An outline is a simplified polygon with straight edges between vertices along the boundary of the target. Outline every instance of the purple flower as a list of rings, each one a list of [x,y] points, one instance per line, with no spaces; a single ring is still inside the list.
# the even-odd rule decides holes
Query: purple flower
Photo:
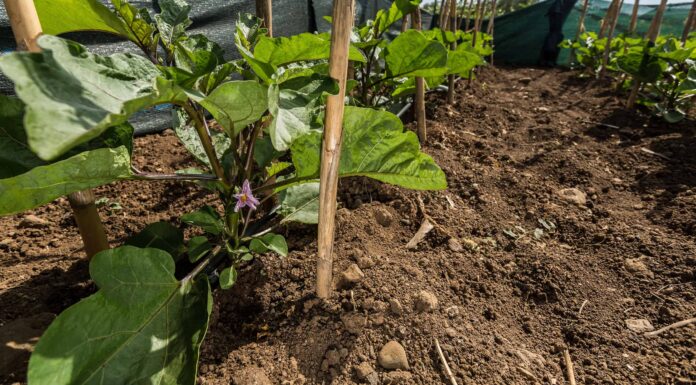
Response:
[[[237,200],[235,207],[235,212],[238,212],[241,208],[245,207],[249,207],[251,210],[255,210],[257,205],[261,202],[253,196],[249,181],[245,179],[240,193],[233,195]]]

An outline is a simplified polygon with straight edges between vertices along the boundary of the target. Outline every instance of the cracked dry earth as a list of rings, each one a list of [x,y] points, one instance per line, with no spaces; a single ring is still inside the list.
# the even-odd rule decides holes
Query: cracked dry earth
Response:
[[[341,181],[335,252],[337,289],[331,301],[321,302],[313,298],[315,228],[296,225],[284,229],[291,251],[286,259],[265,255],[241,272],[237,286],[228,292],[218,291],[209,332],[202,348],[199,384],[435,384],[450,383],[434,344],[436,338],[458,384],[569,384],[562,351],[569,350],[578,384],[690,384],[696,382],[696,323],[648,337],[643,332],[696,316],[696,146],[694,118],[671,126],[642,110],[627,112],[622,107],[623,99],[608,82],[578,79],[574,73],[559,70],[486,68],[471,87],[458,83],[456,104],[447,107],[440,94],[429,94],[429,140],[424,148],[446,171],[450,189],[439,192],[411,192],[359,178]],[[0,331],[3,384],[24,383],[28,350],[54,315],[95,290],[81,256],[79,238],[63,199],[32,212],[0,219]],[[120,209],[100,208],[114,246],[152,221],[165,220],[177,223],[177,216],[214,199],[194,187],[173,183],[139,184],[124,181],[97,190],[99,195],[119,204]],[[167,171],[189,166],[193,162],[170,132],[138,139],[135,160],[144,171]],[[426,215],[435,227],[414,250],[405,247]]]

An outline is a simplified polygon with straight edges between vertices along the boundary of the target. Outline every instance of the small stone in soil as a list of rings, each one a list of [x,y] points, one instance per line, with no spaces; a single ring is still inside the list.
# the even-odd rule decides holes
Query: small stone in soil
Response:
[[[448,241],[448,246],[451,251],[456,252],[462,252],[464,249],[461,243],[455,238],[450,238]]]
[[[394,314],[397,315],[402,315],[404,311],[403,307],[399,300],[394,298],[393,298],[389,300],[390,311]]]
[[[392,384],[392,385],[409,383],[412,379],[412,373],[405,371],[398,370],[393,372],[387,373],[384,377],[384,384]]]
[[[624,266],[626,270],[636,275],[648,278],[653,278],[654,274],[647,266],[643,261],[643,258],[629,258],[624,261]]]
[[[568,202],[575,204],[579,206],[585,206],[587,202],[587,195],[582,191],[576,188],[567,188],[558,191],[557,194],[559,197]]]
[[[654,330],[654,328],[650,321],[646,319],[626,319],[625,321],[627,328],[634,332],[639,333],[649,332]]]
[[[368,269],[374,266],[375,262],[372,257],[368,256],[363,256],[358,258],[357,263],[358,267],[362,269]]]
[[[26,228],[45,227],[49,225],[49,223],[47,220],[43,219],[31,214],[25,216],[22,220],[19,225],[20,228]]]
[[[394,219],[392,214],[384,207],[383,207],[377,206],[374,211],[374,215],[376,220],[380,225],[384,227],[388,227],[392,224]]]
[[[364,274],[360,268],[357,264],[353,263],[342,273],[340,277],[337,285],[339,289],[349,288],[359,282],[364,278]]]
[[[438,299],[433,293],[423,290],[416,295],[415,300],[415,307],[418,312],[431,312],[437,309],[439,305]]]
[[[342,322],[344,326],[345,330],[351,334],[357,335],[361,333],[362,329],[366,326],[366,316],[356,313],[349,313],[351,314],[346,314],[341,317]]]
[[[401,344],[392,340],[385,345],[380,351],[378,357],[378,361],[381,366],[386,369],[401,369],[408,370],[409,366],[407,356],[405,350]]]
[[[362,381],[371,385],[378,385],[380,382],[378,373],[374,369],[370,363],[366,362],[363,362],[355,368],[356,376]]]

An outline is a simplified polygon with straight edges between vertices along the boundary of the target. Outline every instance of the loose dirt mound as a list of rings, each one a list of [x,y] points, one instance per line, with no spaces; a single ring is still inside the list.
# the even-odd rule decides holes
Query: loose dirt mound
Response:
[[[242,273],[235,289],[218,293],[210,330],[203,348],[199,382],[205,384],[341,384],[362,383],[442,384],[448,381],[433,342],[437,338],[459,384],[568,384],[561,352],[569,348],[579,384],[671,384],[696,382],[696,325],[678,328],[651,338],[634,331],[644,318],[656,328],[696,315],[696,143],[693,120],[670,126],[644,112],[625,112],[610,85],[575,78],[573,74],[554,70],[485,70],[471,88],[460,82],[455,106],[444,106],[440,95],[429,96],[430,138],[426,149],[445,170],[451,188],[442,192],[409,192],[363,179],[342,180],[336,247],[336,280],[342,282],[332,301],[323,303],[313,298],[315,230],[297,225],[285,230],[291,250],[289,258],[262,257]],[[28,222],[25,215],[0,219],[0,340],[12,342],[0,348],[3,357],[15,357],[2,371],[3,383],[23,382],[27,356],[20,354],[54,314],[94,290],[80,257],[79,240],[65,203],[60,201],[31,213],[47,223]],[[115,244],[152,221],[170,219],[214,198],[181,184],[117,183],[98,192],[121,206],[101,209]],[[137,160],[147,172],[182,168],[192,162],[170,134],[139,139]],[[426,214],[436,227],[415,250],[405,248]],[[383,352],[382,348],[393,340],[405,349],[406,362],[393,343]],[[21,338],[4,335],[22,328]]]

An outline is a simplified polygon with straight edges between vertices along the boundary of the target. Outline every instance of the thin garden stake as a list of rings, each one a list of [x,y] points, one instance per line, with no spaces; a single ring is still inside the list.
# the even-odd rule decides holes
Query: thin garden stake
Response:
[[[425,110],[425,83],[423,77],[416,77],[415,80],[416,90],[414,108],[416,109],[414,114],[417,122],[417,133],[421,144],[425,143],[427,139],[427,132]],[[422,30],[422,21],[420,8],[417,8],[412,14],[412,27],[418,31]]]
[[[440,5],[440,9],[438,22],[438,26],[442,29],[443,29],[444,20],[444,16],[447,11],[447,1],[449,0],[441,0]]]
[[[456,34],[457,29],[458,29],[456,13],[457,7],[456,0],[450,0],[450,19],[448,23],[449,28],[448,28],[451,32]],[[455,75],[451,73],[448,77],[448,86],[447,103],[451,105],[454,103]],[[450,44],[450,48],[453,52],[457,48],[457,44],[456,39]]]
[[[696,28],[696,0],[694,0],[685,24],[681,40],[683,45],[687,42],[688,36],[692,29]]]
[[[273,38],[273,31],[272,0],[256,0],[256,15],[263,20],[263,24],[268,30],[268,35]]]
[[[661,0],[652,21],[646,37],[648,41],[648,48],[653,47],[657,38],[659,34],[660,29],[664,12],[667,4],[667,0]],[[632,108],[635,104],[637,97],[639,91],[642,83],[634,79],[634,84],[628,99],[627,104],[627,108]]]
[[[472,14],[474,10],[474,0],[470,0],[468,8],[466,14],[466,20],[465,31],[469,31],[472,18]],[[481,0],[476,0],[479,1]]]
[[[472,48],[476,49],[475,48],[477,43],[477,36],[480,30],[483,11],[485,7],[485,0],[477,0],[476,15],[474,26],[472,42]],[[474,69],[472,69],[469,74],[467,85],[470,86],[473,78]]]
[[[491,10],[491,14],[487,28],[487,32],[485,32],[489,35],[492,35],[494,26],[494,22],[496,13],[497,6],[497,2],[496,0],[492,0]]]
[[[339,91],[337,95],[331,95],[327,99],[325,124],[321,157],[318,238],[318,252],[316,293],[319,298],[329,298],[332,289],[333,250],[335,222],[336,202],[338,184],[344,108],[344,101],[347,79],[349,47],[354,15],[354,0],[333,0],[333,18],[329,67],[329,73],[332,78],[338,81]]]
[[[637,20],[639,8],[639,4],[640,4],[639,0],[634,0],[634,4],[633,6],[631,18],[628,31],[628,35],[632,35],[636,32],[635,31],[637,24]],[[693,4],[696,4],[696,0],[695,3]]]
[[[602,38],[604,37],[611,22],[612,15],[616,5],[618,2],[618,0],[611,0],[609,7],[608,7],[605,15],[601,22],[600,30],[598,34],[598,38]]]
[[[609,29],[607,37],[607,41],[605,47],[602,60],[602,65],[600,69],[599,76],[602,77],[606,70],[606,66],[608,65],[609,57],[613,35],[620,14],[620,10],[623,4],[623,0],[615,0],[616,6],[611,14]]]
[[[90,189],[69,194],[68,199],[74,215],[84,246],[87,257],[90,258],[97,253],[109,248],[108,240],[102,223],[96,208],[94,194]],[[37,53],[41,50],[36,41],[42,33],[41,25],[33,1],[23,0],[3,0],[19,50],[26,50]]]
[[[578,27],[575,35],[574,42],[578,42],[581,34],[585,31],[584,22],[587,12],[589,4],[589,0],[584,0],[583,5],[579,19]],[[574,59],[575,55],[575,50],[573,47],[570,52],[570,56],[571,64]]]

